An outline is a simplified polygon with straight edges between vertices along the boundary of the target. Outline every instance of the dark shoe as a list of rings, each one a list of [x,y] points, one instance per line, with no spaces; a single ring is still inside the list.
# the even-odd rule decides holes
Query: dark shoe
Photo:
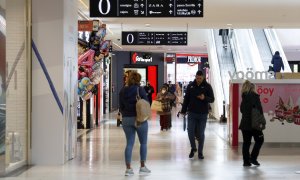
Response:
[[[251,165],[251,163],[249,162],[244,162],[243,166],[246,167],[250,167]]]
[[[197,149],[191,149],[191,151],[189,155],[189,158],[193,158],[194,157],[194,153],[197,152]]]
[[[198,154],[198,158],[200,159],[204,159],[204,158],[203,154]]]
[[[250,160],[250,163],[257,166],[260,166],[260,163],[256,160]]]

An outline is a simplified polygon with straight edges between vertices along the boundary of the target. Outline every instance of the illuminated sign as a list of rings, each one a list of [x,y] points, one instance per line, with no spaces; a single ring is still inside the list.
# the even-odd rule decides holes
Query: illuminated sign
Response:
[[[142,62],[147,63],[152,62],[152,57],[150,55],[146,55],[142,57],[137,54],[138,53],[133,53],[132,58],[132,63],[136,64],[138,62]]]

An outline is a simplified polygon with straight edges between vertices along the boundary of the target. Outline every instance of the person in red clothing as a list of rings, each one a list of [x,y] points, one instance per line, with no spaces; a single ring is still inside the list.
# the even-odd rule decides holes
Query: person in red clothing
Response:
[[[156,100],[160,101],[162,102],[163,112],[158,112],[158,113],[160,116],[160,121],[161,131],[164,129],[168,130],[169,129],[170,129],[172,125],[171,122],[171,101],[174,101],[176,97],[172,93],[168,92],[168,87],[164,85],[161,89],[160,91],[157,95]]]

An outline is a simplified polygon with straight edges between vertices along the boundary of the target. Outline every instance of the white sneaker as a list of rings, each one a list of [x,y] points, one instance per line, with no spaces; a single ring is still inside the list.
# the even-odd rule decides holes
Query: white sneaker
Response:
[[[151,173],[151,169],[150,171],[146,166],[142,167],[141,167],[139,171],[139,175],[140,174],[146,175]]]
[[[133,169],[126,169],[125,174],[125,176],[133,176],[134,174]]]

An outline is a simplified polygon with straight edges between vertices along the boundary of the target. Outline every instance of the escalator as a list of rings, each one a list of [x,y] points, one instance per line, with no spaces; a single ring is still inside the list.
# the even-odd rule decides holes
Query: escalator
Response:
[[[263,65],[265,71],[267,71],[269,67],[271,64],[272,56],[272,52],[270,48],[269,43],[265,34],[264,30],[262,29],[252,29],[255,40]]]
[[[222,38],[222,36],[219,36],[219,30],[216,30],[215,28],[213,35],[214,33],[214,38],[216,46],[216,50],[218,59],[218,62],[219,66],[223,92],[226,104],[229,104],[229,87],[230,73],[231,75],[235,74],[236,70],[232,53],[230,45],[228,44],[226,49],[223,45]]]

